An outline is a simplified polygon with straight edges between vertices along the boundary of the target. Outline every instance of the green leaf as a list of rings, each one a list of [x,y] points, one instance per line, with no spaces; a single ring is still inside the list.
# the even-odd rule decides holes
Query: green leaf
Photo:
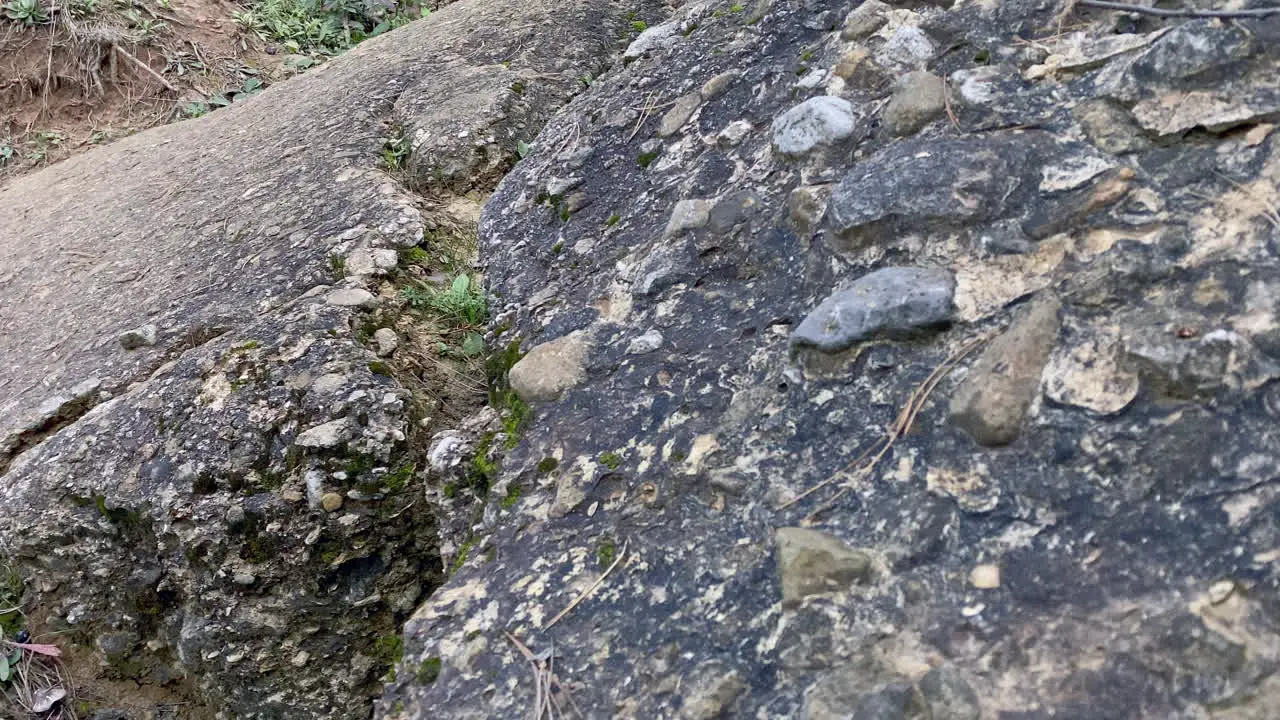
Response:
[[[0,682],[7,682],[11,676],[10,664],[8,658],[0,656]]]
[[[244,93],[252,93],[260,89],[263,84],[260,78],[254,77],[250,77],[244,80],[243,87]]]
[[[484,350],[484,341],[482,336],[477,333],[468,333],[464,339],[462,346],[462,352],[465,356],[472,357],[481,354]]]
[[[8,657],[8,662],[11,667],[16,667],[21,659],[23,650],[20,648],[14,648]]]
[[[528,155],[532,148],[529,144],[522,141],[517,141],[517,156],[522,159]]]
[[[452,284],[452,292],[458,295],[465,295],[468,291],[470,287],[470,276],[463,274],[455,278]]]

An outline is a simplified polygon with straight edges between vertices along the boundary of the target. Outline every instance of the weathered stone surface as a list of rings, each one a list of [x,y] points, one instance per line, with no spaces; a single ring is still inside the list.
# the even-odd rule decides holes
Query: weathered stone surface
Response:
[[[778,529],[776,537],[776,553],[784,606],[795,606],[808,596],[844,590],[854,584],[869,582],[874,576],[872,558],[865,553],[851,548],[833,535],[805,528],[787,527]]]
[[[422,244],[430,209],[379,166],[389,126],[403,131],[413,147],[404,183],[436,193],[490,187],[555,108],[581,90],[581,76],[598,71],[630,26],[627,12],[653,12],[652,3],[461,1],[204,118],[157,127],[0,186],[0,525],[0,555],[29,580],[23,601],[34,632],[58,638],[77,678],[104,675],[134,687],[138,717],[364,718],[394,657],[388,644],[417,602],[442,576],[434,516],[408,473],[409,400],[352,331],[381,288],[331,285],[336,270],[369,278],[396,265],[397,248]],[[310,503],[312,487],[345,496],[342,512],[324,513]],[[119,341],[125,332],[149,324],[158,330],[153,344]],[[106,633],[134,633],[138,643],[100,648],[95,641]],[[324,302],[335,288],[359,297],[335,307]],[[317,433],[341,417],[344,431]]]
[[[590,347],[589,339],[580,333],[575,333],[535,346],[510,369],[509,378],[512,387],[521,398],[528,402],[543,402],[557,399],[564,391],[575,386],[585,378],[585,360]]]
[[[79,402],[103,404],[82,417],[65,378],[29,394],[20,407],[58,411],[12,438],[20,453],[0,492],[76,541],[31,543],[6,511],[2,549],[69,588],[94,581],[73,566],[163,568],[151,595],[121,571],[108,578],[120,597],[175,601],[186,628],[93,628],[85,648],[106,632],[136,632],[143,643],[168,638],[192,661],[158,660],[208,685],[201,696],[225,698],[227,715],[325,716],[324,702],[377,692],[370,629],[389,633],[409,611],[402,661],[375,714],[383,719],[519,717],[529,711],[539,685],[516,640],[547,661],[585,712],[628,717],[1023,717],[1268,717],[1277,700],[1275,472],[1280,395],[1268,354],[1275,311],[1264,288],[1280,282],[1275,233],[1266,202],[1279,183],[1275,132],[1213,133],[1245,118],[1264,119],[1280,47],[1274,22],[1244,19],[1222,24],[1143,18],[1148,35],[1116,33],[1114,13],[1079,12],[1072,32],[1046,39],[1060,7],[1015,1],[897,9],[857,48],[841,48],[834,22],[851,8],[829,1],[771,0],[730,8],[688,2],[608,71],[563,48],[578,38],[605,46],[631,29],[628,8],[492,15],[470,40],[441,39],[439,73],[480,53],[472,72],[442,80],[449,93],[483,77],[509,102],[442,105],[512,117],[491,146],[522,139],[533,147],[486,203],[480,230],[496,348],[535,347],[578,332],[593,339],[586,368],[572,390],[538,403],[523,432],[509,437],[490,412],[491,449],[512,444],[486,501],[458,519],[448,581],[418,605],[434,570],[417,549],[432,518],[406,494],[371,500],[383,474],[334,450],[298,448],[298,432],[346,416],[360,425],[359,452],[394,465],[398,432],[412,431],[400,392],[351,338],[353,313],[300,293],[332,280],[326,257],[420,237],[366,207],[366,179],[348,178],[364,228],[322,252],[252,236],[249,247],[291,249],[246,262],[238,272],[270,274],[288,306],[258,311],[261,295],[234,305],[231,316],[260,322],[250,338],[238,326],[131,391],[114,365],[121,330],[160,319],[124,314],[92,340],[104,383]],[[1060,345],[1045,374],[1047,399],[1010,453],[978,448],[947,424],[946,399],[964,379],[947,360],[1008,316],[1011,302],[1050,289],[1062,299]],[[859,345],[838,373],[808,376],[796,364],[789,337],[818,299],[880,268],[931,267],[956,277],[954,323],[907,340]],[[968,78],[954,128],[942,123],[907,141],[867,124],[831,147],[786,159],[765,127],[813,93],[838,95],[868,113],[890,100],[886,78],[923,67]],[[773,543],[777,530],[804,524],[874,558],[875,579],[785,606]],[[1181,26],[1219,38],[1244,29],[1244,49],[1193,57],[1197,71],[1125,85],[1135,62]],[[1102,97],[1160,142],[1102,161],[1072,107]],[[516,115],[515,76],[581,92],[536,139]],[[440,172],[414,175],[437,190],[506,168],[497,152],[459,147]],[[666,141],[656,138],[667,104],[731,70],[741,75]],[[437,436],[423,471],[468,473],[468,433]],[[837,184],[823,227],[791,222],[793,191]],[[720,198],[703,225],[663,237],[674,204],[685,198]],[[590,199],[567,218],[537,197],[558,177]],[[186,442],[217,464],[168,482],[164,463]],[[372,102],[364,84],[341,95],[385,108],[415,73],[385,70],[385,48],[365,59],[400,83]],[[519,48],[543,28],[555,38],[556,58],[529,69]],[[178,432],[134,402],[182,408],[203,397]],[[367,137],[332,119],[306,139],[327,152],[331,137]],[[54,598],[48,613],[79,622],[104,610]],[[258,562],[250,528],[281,543],[280,563]],[[630,343],[654,329],[664,337],[659,351],[629,355]],[[1088,384],[1132,371],[1142,382],[1096,393]],[[999,566],[999,587],[973,587],[976,566]],[[1093,340],[1120,359],[1093,376]],[[156,531],[136,534],[119,524],[143,511]],[[317,220],[326,239],[355,229],[344,221]],[[264,128],[301,145],[293,131],[255,113]],[[1196,94],[1213,95],[1216,117],[1194,110]],[[326,492],[342,493],[342,511],[322,513]],[[499,51],[496,33],[515,27],[519,39]],[[863,58],[846,79],[836,69],[860,50]],[[337,62],[317,74],[326,84],[345,73]],[[245,199],[209,210],[240,217]],[[239,444],[250,427],[267,451]],[[189,546],[211,548],[203,561],[184,557]],[[176,372],[169,395],[146,395]],[[48,502],[65,490],[87,503]],[[394,62],[422,63],[420,46]]]
[[[1059,349],[1050,360],[1044,374],[1044,388],[1047,397],[1055,402],[1084,409],[1102,415],[1108,415],[1120,412],[1136,398],[1140,385],[1138,373],[1126,362],[1119,338],[1100,333],[1096,335],[1091,334]]]
[[[1028,188],[1029,168],[1036,155],[1036,147],[1025,134],[996,138],[982,138],[935,141],[908,140],[897,144],[851,168],[833,191],[828,219],[842,247],[859,248],[906,227],[926,227],[932,225],[959,226],[996,218]]]
[[[887,22],[886,13],[891,10],[890,6],[879,0],[866,0],[849,12],[845,19],[841,33],[841,38],[846,41],[856,41],[864,39],[884,26]]]
[[[912,135],[945,111],[945,91],[942,79],[926,71],[913,71],[900,79],[893,96],[884,111],[883,120],[890,132],[899,136]]]
[[[950,320],[954,311],[955,279],[949,271],[933,268],[903,268],[880,269],[861,277],[848,288],[830,295],[800,323],[792,337],[792,347],[812,347],[827,353],[842,352],[862,340],[882,335],[895,336],[942,324]]]
[[[773,145],[776,151],[786,156],[802,156],[820,147],[833,144],[853,135],[856,127],[857,119],[852,105],[845,99],[829,96],[820,96],[806,101],[789,110],[775,120],[772,127]]]
[[[702,100],[700,93],[692,93],[678,98],[673,106],[663,116],[658,132],[659,136],[666,137],[673,135],[685,124],[701,104]]]
[[[1057,339],[1061,304],[1053,295],[1035,298],[1014,320],[1009,328],[990,342],[952,398],[950,409],[951,421],[964,430],[980,445],[989,446],[1005,445],[1013,441],[1022,429],[1026,415],[1039,391],[1042,372]]]
[[[158,328],[153,324],[148,324],[125,332],[120,335],[118,339],[122,347],[126,350],[134,350],[143,347],[150,347],[156,344],[158,337]]]

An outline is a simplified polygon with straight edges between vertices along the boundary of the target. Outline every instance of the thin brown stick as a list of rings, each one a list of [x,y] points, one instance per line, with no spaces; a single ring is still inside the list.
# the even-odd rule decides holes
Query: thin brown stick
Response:
[[[899,413],[888,432],[853,461],[831,477],[806,491],[778,509],[785,509],[817,490],[828,485],[852,470],[852,474],[845,481],[840,491],[820,507],[806,516],[805,522],[810,522],[833,506],[850,490],[854,488],[854,483],[869,475],[899,439],[909,432],[928,399],[941,380],[965,358],[989,339],[993,333],[987,333],[967,342],[949,356],[932,371],[928,377],[916,387]],[[878,445],[878,449],[869,461],[865,460]]]
[[[116,52],[156,79],[167,89],[175,94],[179,92],[177,88],[170,83],[162,76],[145,63],[125,50],[118,44],[113,43],[113,47]]]
[[[1264,17],[1280,13],[1280,7],[1260,8],[1236,10],[1165,9],[1135,5],[1107,0],[1076,0],[1075,5],[1080,6],[1121,11],[1160,17],[1213,18],[1241,18]]]
[[[543,629],[549,629],[570,612],[580,603],[592,594],[604,581],[609,575],[622,561],[626,557],[627,549],[627,543],[624,543],[622,550],[614,561],[599,578],[553,618]]]
[[[944,77],[942,78],[944,94],[943,92],[944,109],[947,115],[954,127],[962,132],[958,119],[952,107],[951,96],[951,87],[948,78]]]

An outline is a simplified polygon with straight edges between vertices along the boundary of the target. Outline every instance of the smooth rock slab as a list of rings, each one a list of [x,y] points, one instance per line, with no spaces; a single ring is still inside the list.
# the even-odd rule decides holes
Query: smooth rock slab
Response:
[[[953,397],[950,410],[952,422],[961,428],[982,446],[995,446],[1007,444],[1015,439],[1020,431],[1027,413],[1039,389],[1041,375],[1057,338],[1060,325],[1057,317],[1062,305],[1053,295],[1038,298],[1017,317],[1008,329],[989,344]]]
[[[802,321],[793,334],[791,341],[793,347],[809,346],[828,353],[842,352],[862,340],[881,335],[895,336],[949,321],[954,311],[955,278],[949,270],[935,268],[891,267],[875,271],[859,279],[848,288],[830,295]]]
[[[585,377],[584,363],[589,346],[587,339],[582,333],[576,332],[564,337],[536,346],[509,370],[509,380],[512,388],[523,401],[530,402],[543,402],[558,399],[563,392],[581,382]]]
[[[776,151],[784,155],[794,157],[802,156],[821,146],[830,145],[853,135],[857,119],[851,103],[844,99],[831,96],[821,96],[807,100],[782,114],[773,123],[773,145]]]
[[[873,579],[872,559],[865,553],[851,548],[838,538],[825,532],[796,527],[783,527],[776,531],[776,557],[782,585],[782,601],[784,606],[797,606],[806,596],[842,590],[856,583],[865,583]]]

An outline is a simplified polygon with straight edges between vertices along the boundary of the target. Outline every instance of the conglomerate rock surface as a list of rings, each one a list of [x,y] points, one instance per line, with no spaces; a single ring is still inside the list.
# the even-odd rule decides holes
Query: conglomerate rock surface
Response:
[[[411,400],[360,336],[364,313],[389,301],[381,279],[396,268],[399,250],[429,244],[436,221],[465,225],[470,191],[488,191],[546,119],[624,46],[637,10],[656,15],[656,6],[642,2],[478,0],[458,3],[214,115],[142,133],[0,187],[0,551],[27,581],[21,607],[34,635],[57,641],[77,678],[91,678],[81,697],[94,708],[95,687],[114,682],[127,707],[102,710],[125,717],[366,718],[384,672],[399,658],[399,625],[443,576],[433,511],[423,497],[422,467],[411,464]],[[382,168],[383,146],[402,137],[413,154],[400,179]]]
[[[551,701],[567,716],[655,718],[1271,718],[1280,702],[1280,503],[1280,215],[1280,18],[1196,19],[1128,16],[1081,9],[1063,21],[1049,2],[908,3],[764,0],[688,3],[635,40],[617,67],[559,113],[485,206],[480,243],[497,309],[493,341],[529,351],[511,373],[513,387],[536,405],[534,419],[504,466],[504,493],[476,527],[469,560],[409,620],[399,679],[378,705],[379,718],[520,717]]]

